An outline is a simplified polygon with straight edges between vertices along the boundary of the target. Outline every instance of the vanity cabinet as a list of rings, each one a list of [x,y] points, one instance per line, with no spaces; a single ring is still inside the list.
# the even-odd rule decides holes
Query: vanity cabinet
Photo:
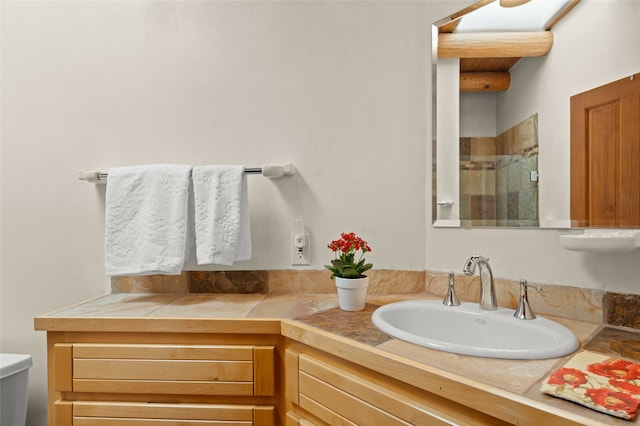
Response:
[[[305,347],[300,351],[301,345],[297,345],[297,349],[287,348],[285,358],[287,411],[286,426],[339,425],[507,425],[502,421],[406,384],[358,365],[335,358],[331,355]]]
[[[57,401],[55,405],[55,424],[81,426],[147,426],[151,425],[162,426],[174,426],[186,424],[197,426],[230,425],[273,425],[273,407],[245,405],[187,404],[134,403],[118,402]]]
[[[298,320],[271,318],[208,318],[189,317],[186,303],[181,317],[156,317],[137,315],[105,316],[104,312],[121,312],[123,300],[116,296],[106,297],[35,319],[35,329],[47,332],[47,357],[49,426],[183,426],[280,425],[284,426],[401,425],[470,425],[573,426],[610,424],[567,411],[429,365],[429,359],[420,362]],[[148,303],[150,296],[125,299],[130,302]],[[287,296],[278,307],[292,302]]]
[[[186,423],[196,425],[251,425],[264,426],[276,424],[276,336],[255,335],[256,344],[250,344],[251,336],[217,338],[212,335],[145,334],[111,333],[59,333],[61,339],[55,339],[50,342],[50,392],[54,397],[50,402],[55,426],[117,426],[180,425]]]

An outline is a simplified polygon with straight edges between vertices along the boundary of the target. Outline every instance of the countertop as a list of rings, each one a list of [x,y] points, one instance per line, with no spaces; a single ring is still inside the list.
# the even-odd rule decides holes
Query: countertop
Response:
[[[401,300],[435,298],[425,294],[368,296],[365,311],[347,312],[338,309],[336,294],[164,294],[112,293],[35,318],[35,329],[43,331],[68,331],[203,332],[261,334],[280,334],[321,349],[327,344],[346,349],[340,352],[345,359],[357,362],[359,353],[369,352],[383,363],[403,367],[396,378],[415,380],[419,387],[420,373],[424,373],[427,378],[442,377],[472,388],[479,388],[497,398],[512,400],[527,407],[549,412],[571,420],[576,424],[595,425],[631,425],[639,423],[638,419],[632,422],[599,413],[569,402],[543,394],[538,390],[541,383],[550,373],[564,364],[571,356],[545,360],[505,360],[466,356],[429,349],[385,336],[370,321],[371,314],[378,306]],[[604,332],[602,325],[554,317],[548,317],[571,329],[589,350],[606,351],[608,346],[593,339]]]

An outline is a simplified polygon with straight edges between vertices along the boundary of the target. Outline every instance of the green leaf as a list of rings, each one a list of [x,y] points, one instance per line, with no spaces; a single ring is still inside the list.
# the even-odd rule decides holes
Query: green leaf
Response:
[[[364,265],[362,269],[361,268],[361,272],[364,272],[372,268],[373,266],[373,264],[371,263]]]

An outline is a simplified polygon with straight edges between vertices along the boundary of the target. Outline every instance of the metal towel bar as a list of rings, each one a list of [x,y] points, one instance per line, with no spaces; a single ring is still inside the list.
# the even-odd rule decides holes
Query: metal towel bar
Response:
[[[295,174],[295,169],[292,163],[287,163],[280,165],[264,165],[261,167],[249,168],[245,168],[244,173],[247,174],[261,174],[266,177],[273,178],[278,178],[284,176],[290,176]],[[78,179],[97,184],[106,184],[108,179],[108,174],[109,173],[91,170],[78,170]]]

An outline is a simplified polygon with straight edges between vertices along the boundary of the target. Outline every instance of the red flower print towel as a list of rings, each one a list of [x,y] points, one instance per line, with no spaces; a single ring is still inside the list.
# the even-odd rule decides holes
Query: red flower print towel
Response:
[[[608,414],[630,420],[634,418],[640,404],[640,364],[627,361],[588,351],[584,351],[577,354],[568,361],[565,366],[554,372],[542,385],[541,391],[547,394],[581,404],[589,408]]]

